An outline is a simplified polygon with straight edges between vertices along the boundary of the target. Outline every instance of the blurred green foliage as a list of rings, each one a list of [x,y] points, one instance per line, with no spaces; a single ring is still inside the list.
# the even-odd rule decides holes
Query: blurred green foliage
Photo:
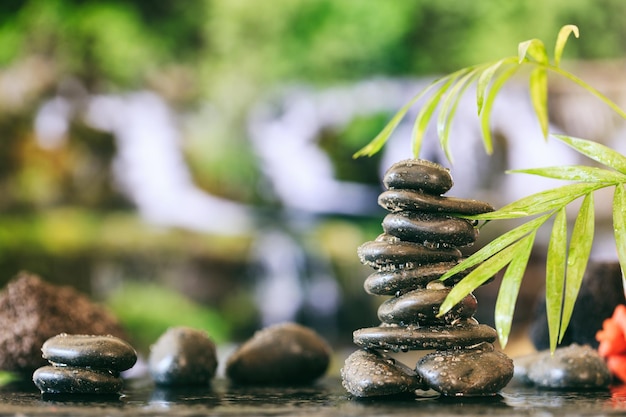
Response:
[[[504,55],[521,39],[534,37],[548,39],[565,23],[577,24],[586,35],[573,49],[572,57],[591,59],[621,57],[626,47],[626,4],[619,0],[533,0],[515,1],[479,0],[474,2],[407,0],[389,0],[382,2],[315,0],[275,0],[264,6],[244,0],[153,1],[149,0],[10,0],[0,3],[0,63],[5,64],[29,54],[42,54],[53,57],[62,72],[70,73],[99,85],[136,88],[156,74],[174,66],[184,66],[194,74],[196,82],[193,89],[204,97],[226,95],[234,99],[247,99],[252,91],[267,87],[268,83],[303,80],[325,83],[341,80],[358,79],[375,74],[398,75],[428,74],[451,70]]]

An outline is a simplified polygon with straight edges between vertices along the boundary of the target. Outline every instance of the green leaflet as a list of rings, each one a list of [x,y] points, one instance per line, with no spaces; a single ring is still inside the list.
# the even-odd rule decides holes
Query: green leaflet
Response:
[[[563,180],[584,182],[613,184],[622,182],[626,182],[626,175],[610,170],[594,167],[576,165],[574,166],[561,166],[540,168],[513,170],[506,171],[509,173],[522,173]]]
[[[499,252],[497,256],[493,256],[483,262],[454,286],[440,307],[438,316],[443,315],[462,300],[466,296],[489,279],[510,262],[516,254],[519,246],[524,241],[518,241]]]
[[[561,324],[559,336],[559,341],[561,341],[568,326],[583,278],[590,254],[594,235],[594,203],[593,194],[589,193],[585,197],[574,225],[570,241],[567,262],[566,277],[563,304],[563,311],[561,319]]]
[[[527,57],[532,59],[538,63],[544,65],[548,65],[549,61],[546,49],[544,44],[541,40],[537,39],[531,39],[526,41],[519,43],[518,48],[518,63],[522,63]]]
[[[493,142],[490,127],[490,119],[491,113],[497,94],[507,81],[516,73],[519,68],[517,65],[508,69],[496,76],[492,86],[486,98],[480,114],[480,122],[483,139],[483,143],[486,151],[489,155],[493,153]]]
[[[623,174],[626,174],[626,156],[606,146],[596,142],[584,139],[576,138],[564,135],[552,135],[557,139],[565,143],[584,155],[592,159],[618,171]]]
[[[548,69],[569,80],[577,84],[584,89],[602,101],[607,105],[621,117],[626,119],[626,112],[623,110],[606,96],[593,87],[574,75],[555,66],[549,66]]]
[[[440,278],[442,281],[447,279],[453,275],[464,270],[472,267],[486,260],[521,238],[539,228],[553,214],[550,213],[532,220],[509,231],[495,239],[459,264],[452,268]]]
[[[452,163],[453,160],[449,146],[449,141],[452,122],[461,98],[466,90],[479,75],[480,73],[480,68],[475,68],[466,74],[451,88],[441,106],[438,119],[437,130],[441,146],[445,153],[448,160]]]
[[[577,26],[573,25],[565,25],[559,31],[555,45],[554,56],[554,66],[559,67],[564,48],[570,35],[572,32],[577,39],[579,36],[579,30]]]
[[[420,153],[423,136],[435,110],[439,104],[443,95],[458,78],[467,72],[467,68],[448,77],[444,78],[445,82],[427,101],[421,108],[415,120],[412,137],[413,157],[418,158]]]
[[[479,220],[509,219],[530,216],[558,209],[563,206],[580,197],[607,185],[603,183],[575,183],[537,193],[521,199],[503,207],[497,211],[468,217],[472,219]]]
[[[547,318],[550,340],[550,348],[552,352],[556,349],[561,322],[562,313],[563,293],[565,277],[567,244],[567,227],[566,210],[562,207],[555,217],[549,243],[546,264],[546,295],[545,293]]]
[[[623,279],[626,279],[626,191],[624,190],[625,184],[618,184],[615,189],[613,204],[613,225],[618,257],[622,272]]]
[[[532,70],[529,80],[529,89],[533,108],[538,119],[544,138],[548,138],[549,121],[548,114],[548,80],[546,68],[540,66]]]
[[[353,156],[354,159],[362,156],[372,156],[380,151],[389,138],[408,111],[415,103],[441,82],[441,79],[434,81],[427,87],[415,96],[397,112],[377,136],[364,147],[358,151]]]
[[[481,72],[479,79],[478,77],[476,92],[476,99],[478,114],[479,116],[483,110],[483,106],[486,94],[489,86],[494,76],[503,65],[507,64],[516,64],[516,57],[508,57],[500,60],[492,64],[488,64],[487,68]]]
[[[495,325],[500,343],[503,349],[507,344],[510,331],[516,302],[521,284],[530,256],[536,235],[536,230],[520,240],[512,259],[503,277],[496,302],[495,309]]]

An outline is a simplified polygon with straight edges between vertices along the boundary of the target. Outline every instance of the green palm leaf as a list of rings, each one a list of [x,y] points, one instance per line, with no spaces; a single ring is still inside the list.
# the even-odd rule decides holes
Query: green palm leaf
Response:
[[[543,177],[563,180],[584,182],[613,184],[622,182],[626,182],[626,175],[610,170],[594,167],[577,165],[575,166],[563,166],[539,168],[512,170],[507,171],[507,173],[522,173],[541,176]]]
[[[566,276],[560,332],[559,335],[559,341],[561,341],[564,335],[570,320],[579,291],[590,254],[591,250],[594,233],[594,203],[593,194],[588,194],[585,197],[574,225],[570,242],[567,263]]]
[[[501,347],[504,348],[507,344],[510,331],[516,302],[521,284],[530,256],[536,235],[536,231],[534,231],[520,240],[512,259],[503,277],[496,302],[495,309],[495,324]]]
[[[472,219],[479,220],[511,219],[531,216],[558,209],[576,199],[598,189],[606,186],[606,184],[590,183],[575,183],[537,193],[521,199],[503,207],[497,211],[467,217]]]
[[[439,79],[434,81],[427,87],[415,96],[397,112],[377,136],[364,147],[358,151],[352,157],[356,158],[364,156],[372,156],[380,151],[391,135],[405,116],[412,106],[434,88],[442,81]]]
[[[456,274],[481,263],[523,237],[537,229],[553,214],[551,213],[532,220],[513,229],[505,233],[492,241],[459,264],[449,270],[439,279],[445,280]]]
[[[562,135],[552,135],[557,139],[565,143],[584,155],[611,168],[616,170],[622,174],[626,174],[626,156],[602,144],[595,142],[589,140]]]
[[[549,243],[546,264],[546,295],[545,293],[547,319],[550,338],[550,349],[553,351],[557,346],[562,314],[563,292],[564,287],[566,264],[567,240],[567,227],[566,210],[562,207],[555,217]]]
[[[414,157],[418,159],[423,138],[429,123],[435,110],[441,101],[442,97],[452,84],[461,76],[465,74],[468,70],[462,70],[444,79],[445,81],[441,87],[431,96],[421,108],[415,120],[413,131],[413,140],[412,138],[413,153]]]
[[[460,79],[450,90],[442,104],[439,114],[437,128],[441,146],[445,153],[448,160],[452,163],[453,160],[449,145],[450,134],[453,119],[461,99],[465,91],[480,74],[480,68],[475,68]]]
[[[577,26],[573,25],[564,25],[560,30],[558,34],[555,46],[554,57],[554,65],[559,68],[562,55],[569,36],[573,33],[576,38],[580,37],[579,36],[579,30]]]
[[[613,226],[618,258],[621,266],[623,280],[626,279],[626,191],[624,190],[625,184],[618,184],[616,187],[613,202]],[[626,284],[625,282],[624,288],[626,288]]]
[[[493,256],[483,262],[454,286],[440,307],[439,316],[443,315],[457,304],[468,294],[483,284],[508,264],[510,263],[524,241],[515,242],[498,253],[497,256]]]
[[[539,121],[543,136],[547,139],[548,137],[549,120],[548,115],[548,82],[547,71],[545,67],[537,67],[531,72],[529,82],[529,90],[534,111]]]
[[[507,81],[516,73],[520,66],[512,66],[496,76],[484,102],[484,105],[480,114],[480,123],[484,147],[488,154],[493,154],[493,142],[490,127],[490,118],[493,106],[498,93]]]

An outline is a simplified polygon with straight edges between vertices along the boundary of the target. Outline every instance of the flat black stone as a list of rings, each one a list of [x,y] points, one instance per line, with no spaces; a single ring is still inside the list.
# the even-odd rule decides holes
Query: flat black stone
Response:
[[[478,304],[476,299],[473,294],[469,294],[442,317],[437,317],[440,307],[449,293],[451,289],[418,289],[404,294],[400,296],[389,299],[381,304],[378,309],[378,318],[384,323],[404,325],[417,324],[450,324],[461,319],[466,319],[471,317],[476,313]]]
[[[483,345],[484,349],[439,351],[425,355],[417,364],[416,370],[428,384],[433,389],[447,396],[493,396],[506,386],[513,376],[514,370],[513,361],[504,354],[494,350],[491,345]]]
[[[49,339],[42,345],[42,357],[54,364],[60,364],[81,367],[88,367],[107,370],[122,371],[129,369],[136,363],[137,355],[132,346],[123,340],[113,336],[76,335],[60,334]]]
[[[149,365],[150,374],[157,385],[169,386],[194,385],[208,384],[215,375],[217,364],[216,347],[206,332],[196,329],[184,327],[174,327],[167,330],[150,348]]]
[[[382,235],[374,241],[367,242],[360,246],[357,251],[360,261],[364,264],[377,269],[384,269],[413,268],[420,265],[445,261],[454,261],[460,259],[462,255],[458,249],[454,248],[440,248],[434,249],[412,242],[405,242],[387,235]]]
[[[65,366],[47,366],[37,369],[33,374],[33,381],[42,394],[112,394],[119,393],[123,387],[123,379],[109,372],[98,370],[79,367]]]
[[[260,385],[307,384],[322,376],[326,371],[330,362],[331,348],[324,339],[311,329],[295,323],[281,323],[263,329],[255,333],[253,337],[240,346],[228,359],[226,365],[226,375],[234,382],[239,384]]]
[[[475,345],[484,342],[495,342],[497,335],[495,329],[483,324],[460,324],[452,326],[430,326],[426,327],[408,326],[383,326],[360,329],[353,332],[353,341],[357,346],[367,349],[377,349],[397,351],[419,350],[442,349],[442,350]]]
[[[391,189],[418,189],[433,194],[442,194],[448,191],[453,185],[453,181],[451,176],[449,170],[436,163],[430,161],[417,159],[411,159],[400,161],[392,165],[384,175],[383,182],[386,188]]]
[[[425,288],[429,282],[437,280],[450,269],[459,263],[456,261],[449,261],[423,265],[412,268],[404,268],[391,271],[378,271],[368,276],[364,283],[364,288],[367,293],[374,295],[400,295],[408,291],[421,288]],[[442,283],[447,286],[451,286],[455,284],[459,281],[472,270],[468,269],[451,277]]]
[[[435,215],[428,213],[403,212],[389,213],[383,220],[382,225],[384,231],[389,234],[397,237],[404,241],[409,241],[431,245],[466,246],[474,243],[478,236],[478,231],[470,221],[445,215]]]
[[[515,370],[516,378],[520,378],[523,373],[524,382],[546,389],[590,390],[599,389],[606,389],[612,382],[612,376],[604,359],[599,355],[597,350],[587,345],[572,344],[572,345],[557,348],[553,353],[547,350],[515,359]]]
[[[359,350],[350,355],[345,361],[344,365],[341,369],[342,384],[348,392],[357,397],[371,397],[395,395],[406,393],[411,393],[419,389],[427,389],[418,374],[412,369],[391,357],[380,352]]]
[[[407,190],[387,190],[380,194],[378,198],[378,204],[390,212],[407,211],[425,212],[436,213],[448,213],[469,215],[487,213],[495,210],[489,203],[476,200],[430,195],[419,191]]]

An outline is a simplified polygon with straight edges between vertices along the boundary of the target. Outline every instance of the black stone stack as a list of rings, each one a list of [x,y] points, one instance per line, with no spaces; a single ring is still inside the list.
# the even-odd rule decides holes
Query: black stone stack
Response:
[[[59,334],[47,340],[42,347],[42,355],[51,365],[38,368],[33,375],[33,381],[43,394],[84,394],[113,395],[118,394],[123,387],[124,382],[119,373],[131,368],[136,362],[137,356],[135,351],[127,342],[114,336],[78,335]]]
[[[364,397],[412,393],[419,389],[433,389],[447,396],[475,396],[494,395],[509,382],[513,374],[513,363],[505,354],[494,350],[493,343],[497,335],[493,328],[478,323],[473,317],[477,309],[477,302],[473,294],[469,295],[442,317],[437,317],[439,308],[454,285],[461,279],[462,275],[454,276],[444,282],[437,279],[459,262],[462,255],[458,248],[473,244],[479,232],[470,221],[453,216],[457,214],[477,214],[494,211],[490,205],[480,201],[441,196],[454,185],[449,171],[437,164],[423,160],[405,160],[395,164],[385,173],[384,184],[387,189],[379,196],[378,203],[389,212],[382,224],[384,232],[376,240],[363,244],[357,251],[362,263],[377,270],[365,280],[364,287],[368,294],[394,296],[381,304],[378,310],[378,316],[382,323],[379,327],[366,328],[354,331],[354,343],[362,348],[347,359],[342,371],[343,385],[353,396]],[[435,350],[421,357],[414,370],[386,355],[386,351],[406,351],[410,350]]]

